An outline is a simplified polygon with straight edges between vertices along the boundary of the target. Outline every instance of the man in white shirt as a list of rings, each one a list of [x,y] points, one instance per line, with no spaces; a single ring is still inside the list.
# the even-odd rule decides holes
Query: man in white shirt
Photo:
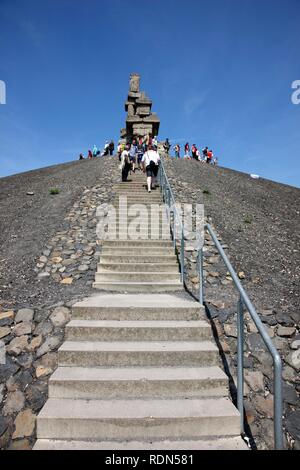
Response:
[[[150,194],[151,190],[151,186],[153,188],[155,187],[156,179],[158,172],[160,158],[159,153],[150,146],[146,152],[144,154],[142,158],[143,168],[147,175],[147,183],[148,191]]]

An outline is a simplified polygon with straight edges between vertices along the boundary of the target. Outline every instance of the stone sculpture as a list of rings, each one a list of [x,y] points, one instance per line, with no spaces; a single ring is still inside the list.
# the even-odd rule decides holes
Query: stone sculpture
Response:
[[[130,77],[128,97],[125,103],[125,111],[127,111],[126,128],[126,134],[122,128],[121,132],[121,138],[123,142],[131,142],[133,138],[144,137],[149,134],[153,136],[158,136],[160,121],[157,115],[151,111],[152,106],[152,102],[149,97],[147,97],[144,91],[140,91],[139,87],[140,85],[140,75],[136,73],[132,73]]]

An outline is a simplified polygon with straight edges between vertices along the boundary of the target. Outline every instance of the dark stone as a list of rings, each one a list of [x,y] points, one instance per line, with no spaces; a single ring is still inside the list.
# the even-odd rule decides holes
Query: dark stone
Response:
[[[1,339],[4,343],[6,345],[10,343],[15,337],[13,333],[10,334]]]
[[[35,312],[34,319],[35,323],[39,323],[47,319],[50,314],[50,311],[44,310],[39,310]]]
[[[24,353],[20,355],[19,355],[16,360],[18,363],[20,365],[25,368],[27,368],[31,367],[33,360],[33,355],[30,353]]]
[[[8,318],[4,318],[0,320],[0,327],[6,326],[10,326],[13,322],[14,321],[13,318],[9,317]]]
[[[29,407],[33,409],[33,411],[37,412],[38,411],[42,408],[47,399],[48,393],[47,395],[48,389],[48,387],[47,382],[36,382],[28,387],[26,390],[26,395],[29,405]]]
[[[262,338],[260,334],[258,333],[253,333],[248,336],[248,340],[247,340],[249,348],[250,348],[251,352],[264,351],[266,350],[266,347]]]
[[[246,368],[253,369],[253,358],[251,357],[245,357],[244,355],[244,367]],[[234,361],[234,365],[237,366],[237,357],[235,357],[233,363]]]
[[[0,435],[1,437],[8,427],[9,423],[9,422],[6,418],[0,415]]]
[[[277,322],[275,318],[271,316],[261,316],[261,318],[262,322],[268,324],[270,326],[272,326],[277,325]]]
[[[291,435],[296,439],[300,440],[300,410],[296,410],[298,411],[293,411],[287,416],[286,421],[286,428]]]
[[[11,384],[15,384],[16,385],[18,390],[24,391],[27,385],[33,382],[33,378],[32,376],[28,370],[23,370],[25,371],[20,370],[11,380]]]
[[[290,314],[291,317],[297,325],[299,325],[300,319],[300,312],[294,312]]]
[[[260,423],[261,427],[261,432],[263,439],[266,443],[268,448],[270,449],[274,449],[274,423],[272,419],[261,419]]]
[[[219,320],[221,323],[225,323],[229,317],[235,313],[236,312],[231,309],[224,309],[220,311],[219,316]]]
[[[9,377],[13,375],[18,371],[20,367],[11,357],[7,355],[6,360],[6,364],[1,364],[0,367],[0,383],[2,383],[6,382]]]
[[[291,405],[297,405],[298,401],[299,401],[297,393],[294,387],[284,382],[283,383],[282,391],[283,395],[283,400],[287,403]],[[274,387],[274,383],[271,379],[269,382],[268,380],[268,387],[271,393],[273,394]]]
[[[284,326],[293,326],[295,322],[291,317],[289,314],[285,313],[278,313],[277,312],[276,317],[277,322]]]
[[[219,310],[211,305],[210,304],[208,308],[209,312],[209,315],[212,319],[215,318],[219,317]]]

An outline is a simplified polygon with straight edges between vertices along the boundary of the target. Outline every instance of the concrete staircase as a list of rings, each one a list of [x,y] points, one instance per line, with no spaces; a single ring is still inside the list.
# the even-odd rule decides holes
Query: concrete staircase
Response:
[[[206,320],[203,307],[185,293],[180,282],[177,263],[169,240],[160,240],[132,242],[106,241],[96,275],[95,287],[105,290],[127,290],[133,293],[100,293],[74,305],[72,311],[72,319],[66,327],[66,338],[58,353],[58,367],[50,379],[48,400],[37,418],[37,441],[33,449],[111,449],[115,450],[148,449],[184,450],[195,449],[246,449],[245,445],[239,435],[239,413],[228,398],[228,378],[219,366],[219,352],[212,339],[210,326]],[[179,292],[164,293],[169,287]],[[153,247],[161,252],[153,254]],[[144,254],[147,247],[150,251],[149,255]]]
[[[151,217],[151,208],[153,204],[158,205],[163,204],[162,196],[158,188],[148,194],[145,183],[145,176],[138,174],[132,177],[134,181],[126,183],[120,183],[114,188],[116,193],[115,206],[117,211],[116,218],[116,240],[104,240],[102,244],[102,251],[93,287],[106,291],[131,292],[155,292],[178,291],[182,290],[178,265],[171,239],[169,224],[165,222],[161,214]],[[139,239],[132,239],[129,226],[135,227],[134,222],[136,215],[132,210],[134,204],[142,204],[148,213],[140,214]],[[123,241],[119,238],[123,233]],[[151,220],[155,224],[151,227]],[[109,218],[110,222],[115,219]]]

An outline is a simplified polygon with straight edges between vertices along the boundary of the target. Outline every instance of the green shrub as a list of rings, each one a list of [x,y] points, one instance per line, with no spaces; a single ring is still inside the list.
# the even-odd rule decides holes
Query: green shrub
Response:
[[[244,223],[247,224],[251,224],[253,220],[251,216],[247,216],[244,220]]]
[[[57,188],[50,188],[49,191],[51,195],[59,194],[60,190]]]
[[[204,189],[203,192],[203,194],[210,195],[211,195],[211,193],[208,189]]]

